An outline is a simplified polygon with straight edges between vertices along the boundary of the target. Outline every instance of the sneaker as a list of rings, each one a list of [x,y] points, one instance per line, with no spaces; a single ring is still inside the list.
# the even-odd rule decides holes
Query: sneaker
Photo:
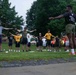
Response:
[[[50,51],[49,48],[48,51]]]
[[[48,50],[51,52],[53,50]]]
[[[20,53],[20,50],[19,51]]]
[[[1,49],[0,52],[3,52]]]
[[[69,50],[64,51],[67,52],[69,52]]]

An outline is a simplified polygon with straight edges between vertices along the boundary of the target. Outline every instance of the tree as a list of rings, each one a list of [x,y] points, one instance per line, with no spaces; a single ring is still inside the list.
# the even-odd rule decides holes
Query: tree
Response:
[[[0,0],[0,14],[1,18],[0,18],[2,26],[10,28],[16,28],[20,29],[22,24],[23,24],[23,19],[21,15],[20,17],[16,14],[18,14],[15,10],[15,6],[11,8],[10,5],[11,7],[11,3],[9,3],[9,0]]]
[[[38,29],[37,30],[37,35],[40,31],[43,35],[46,33],[47,29],[50,29],[52,33],[52,34],[56,35],[60,35],[60,33],[64,31],[65,24],[64,23],[64,19],[54,20],[50,21],[49,18],[51,16],[56,16],[60,14],[63,14],[65,10],[66,5],[68,5],[68,3],[73,5],[74,7],[74,3],[72,4],[73,1],[71,0],[39,0],[35,1],[31,7],[30,11],[29,9],[27,13],[27,17],[26,20],[27,18],[26,24],[27,22],[27,27],[35,29],[34,28]]]

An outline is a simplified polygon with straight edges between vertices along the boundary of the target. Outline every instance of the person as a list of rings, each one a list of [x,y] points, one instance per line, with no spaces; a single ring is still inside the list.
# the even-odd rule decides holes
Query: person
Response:
[[[69,40],[66,34],[65,36],[66,39],[65,44],[65,52],[69,52]]]
[[[46,49],[47,43],[45,36],[44,38],[43,36],[42,41],[43,49]]]
[[[16,31],[16,35],[15,35],[11,33],[12,36],[14,36],[15,42],[16,52],[20,52],[20,41],[22,36],[17,32]]]
[[[49,28],[48,31],[45,35],[45,36],[47,43],[48,51],[51,51],[51,37],[54,35],[51,34]]]
[[[28,47],[27,52],[32,50],[30,48],[31,46],[31,35],[29,34],[27,34],[27,49]]]
[[[55,53],[56,52],[55,47],[56,40],[55,37],[52,37],[51,44],[52,49]]]
[[[70,44],[72,54],[75,55],[75,52],[74,47],[76,46],[75,35],[75,24],[76,18],[76,14],[74,14],[72,10],[72,6],[71,5],[67,5],[66,8],[66,9],[65,13],[55,17],[51,17],[49,18],[50,20],[62,18],[66,18],[65,19],[66,26],[65,27],[67,36],[68,36]]]
[[[56,36],[56,42],[55,47],[56,45],[56,51],[59,51],[60,44],[60,40],[58,36]]]
[[[25,51],[24,48],[26,45],[26,53],[28,51],[27,48],[27,34],[28,32],[31,33],[37,30],[35,29],[30,31],[26,28],[28,27],[24,27],[24,28],[23,32],[22,30],[19,30],[17,29],[18,32],[22,32],[22,36],[21,41],[23,53]]]
[[[3,29],[8,30],[12,29],[13,28],[9,28],[3,27],[0,23],[0,52],[2,52],[2,31]]]
[[[9,33],[8,40],[9,51],[12,51],[13,40],[13,36]]]
[[[38,51],[41,51],[42,53],[42,35],[43,34],[39,33],[38,38]]]

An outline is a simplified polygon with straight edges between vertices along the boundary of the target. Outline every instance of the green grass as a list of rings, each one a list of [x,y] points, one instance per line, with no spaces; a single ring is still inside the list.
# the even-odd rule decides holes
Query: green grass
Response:
[[[14,52],[12,51],[12,52],[5,53],[5,52],[0,52],[0,61],[18,61],[18,60],[25,60],[26,61],[26,60],[39,60],[40,59],[40,60],[43,59],[43,60],[56,59],[56,58],[70,58],[70,57],[76,57],[76,55],[75,56],[70,55],[70,54],[63,51],[63,48],[61,52],[48,52],[47,50],[46,52],[38,52],[38,51],[36,51],[36,47],[34,45],[31,46],[31,50],[36,52],[23,52],[21,51],[21,52]],[[8,51],[8,44],[5,43],[5,44],[2,44],[3,47],[3,49],[7,50]],[[15,46],[13,46],[13,49],[15,49]],[[21,47],[20,49],[22,49]],[[21,46],[22,47],[22,46]]]

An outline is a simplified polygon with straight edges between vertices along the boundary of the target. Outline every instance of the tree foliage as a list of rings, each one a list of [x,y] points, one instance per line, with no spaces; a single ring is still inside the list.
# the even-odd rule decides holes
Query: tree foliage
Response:
[[[18,14],[15,10],[15,6],[11,8],[11,3],[9,3],[9,0],[0,0],[0,21],[2,26],[10,28],[16,28],[20,29],[22,24],[23,24],[23,20],[22,16],[18,16],[17,14]]]
[[[58,16],[56,15],[63,14],[65,12],[65,8],[68,4],[72,4],[74,6],[74,10],[76,11],[75,7],[76,8],[75,4],[76,6],[76,2],[75,2],[72,0],[38,0],[36,1],[35,1],[31,7],[30,11],[29,9],[27,13],[27,19],[26,17],[27,21],[26,19],[27,27],[31,29],[32,29],[36,28],[37,30],[37,35],[40,31],[43,35],[47,32],[47,29],[50,29],[52,34],[56,35],[60,35],[60,33],[64,31],[65,24],[64,23],[64,19],[52,20],[50,22],[49,17],[54,16]]]

